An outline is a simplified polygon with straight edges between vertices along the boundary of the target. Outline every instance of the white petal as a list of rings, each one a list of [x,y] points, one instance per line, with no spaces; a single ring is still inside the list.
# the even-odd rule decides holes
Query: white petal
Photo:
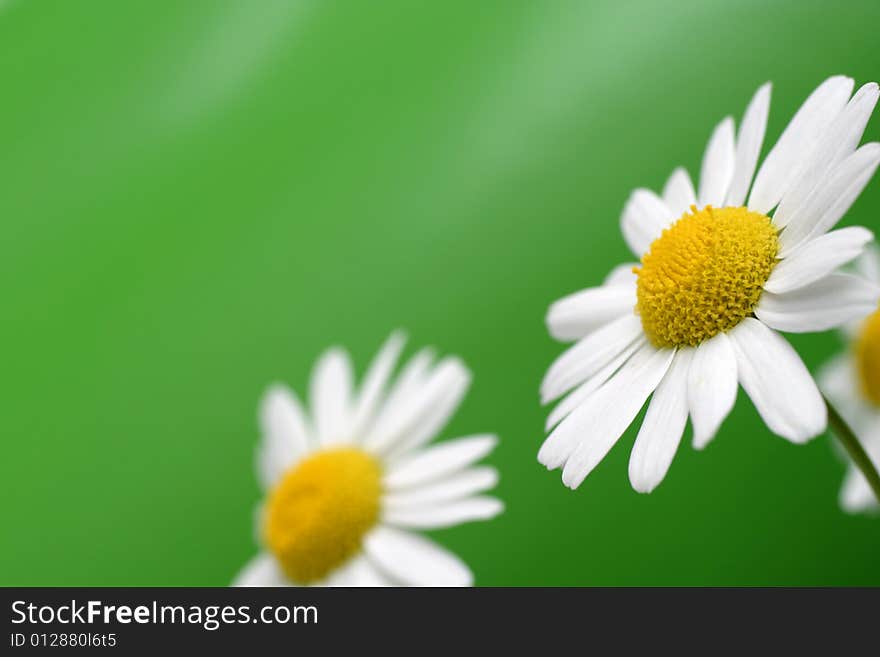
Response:
[[[423,348],[408,361],[396,379],[382,405],[375,423],[380,423],[385,415],[393,414],[406,404],[408,399],[421,388],[428,379],[435,356],[434,351],[429,348]]]
[[[411,510],[417,507],[437,506],[483,492],[492,488],[497,484],[499,477],[496,469],[488,466],[482,466],[469,469],[449,476],[436,482],[386,494],[383,502],[385,510]]]
[[[739,380],[766,424],[773,432],[795,443],[803,443],[825,431],[827,419],[825,404],[812,378],[798,355],[785,339],[756,319],[746,318],[729,333],[736,357]]]
[[[852,358],[847,354],[837,356],[832,359],[821,368],[817,376],[817,380],[821,389],[831,398],[835,398],[855,396],[857,392],[855,384],[856,380]]]
[[[636,439],[629,462],[629,476],[632,487],[638,492],[650,494],[665,477],[679,444],[686,424],[688,412],[687,401],[688,372],[693,349],[681,349],[676,352],[673,362],[653,394],[643,422]]]
[[[781,136],[764,161],[754,181],[748,203],[749,209],[764,214],[769,213],[779,202],[797,175],[802,165],[808,158],[823,133],[845,106],[852,92],[853,80],[844,76],[835,76],[826,80],[809,96],[789,123]]]
[[[795,250],[786,258],[780,261],[774,268],[764,287],[766,291],[778,294],[795,290],[816,281],[856,258],[862,253],[864,248],[873,238],[872,233],[863,227],[849,227],[827,233],[811,240]]]
[[[861,328],[863,324],[863,318],[859,318],[845,323],[839,327],[839,332],[846,338],[850,340],[856,339],[858,336],[858,332]]]
[[[310,398],[318,442],[323,446],[327,446],[344,442],[348,439],[348,431],[350,415],[353,378],[351,364],[348,354],[340,349],[334,348],[327,351],[319,360],[314,369],[310,384]]]
[[[401,459],[389,465],[383,484],[385,488],[392,491],[434,481],[464,469],[490,453],[497,444],[498,438],[493,435],[477,435],[444,442],[414,454],[405,459]]]
[[[880,286],[855,275],[839,273],[833,273],[813,283],[779,295],[764,291],[754,312],[759,319],[772,328],[782,331],[795,333],[821,331],[840,326],[851,320],[863,317],[876,310],[880,296]]]
[[[555,469],[563,465],[577,445],[577,439],[581,437],[580,426],[572,427],[572,416],[576,413],[582,415],[587,408],[591,414],[599,411],[593,407],[601,403],[606,403],[607,387],[616,379],[621,377],[627,382],[636,380],[640,370],[653,351],[646,338],[641,338],[635,343],[636,348],[632,355],[624,358],[622,362],[609,371],[614,361],[608,367],[574,391],[559,404],[567,406],[565,417],[544,441],[537,455],[538,461],[549,469]],[[560,415],[557,408],[552,415]],[[583,388],[588,392],[582,393]]]
[[[726,206],[739,207],[743,205],[754,174],[764,137],[769,109],[771,92],[771,83],[766,83],[760,87],[751,100],[744,115],[736,141],[736,151],[734,173],[725,203]]]
[[[679,167],[674,170],[667,181],[664,187],[662,196],[665,203],[670,210],[674,219],[682,216],[691,206],[696,205],[697,201],[695,191],[689,175],[683,167]]]
[[[394,585],[391,579],[374,565],[366,555],[360,554],[352,559],[332,573],[324,583],[325,586],[334,587],[385,587]]]
[[[634,286],[637,281],[637,277],[634,272],[634,268],[639,266],[638,263],[625,263],[615,267],[606,277],[603,282],[603,286],[616,285],[627,285]]]
[[[820,389],[832,403],[843,417],[858,434],[863,433],[860,429],[861,425],[867,426],[871,425],[870,416],[872,411],[866,413],[857,373],[854,366],[854,359],[851,354],[847,352],[833,358],[822,366],[817,374],[816,379]]]
[[[634,284],[616,284],[599,287],[589,288],[565,297],[553,303],[547,313],[546,322],[550,335],[558,340],[564,341],[577,340],[603,325],[626,314],[632,314],[636,303],[636,288]]]
[[[445,388],[436,397],[427,392],[423,397],[414,398],[412,402],[413,406],[423,402],[423,411],[414,424],[391,442],[390,448],[384,451],[388,462],[399,459],[420,448],[435,439],[449,422],[461,403],[471,383],[471,374],[462,361],[456,359],[456,367]]]
[[[241,587],[269,587],[292,586],[291,582],[285,576],[274,557],[267,553],[260,553],[246,564],[233,581],[232,586]]]
[[[870,248],[866,249],[862,256],[856,261],[855,266],[856,271],[863,277],[873,282],[880,284],[880,251],[874,244]]]
[[[621,218],[621,227],[624,238],[634,255],[640,257],[647,252],[651,244],[674,219],[673,213],[655,193],[647,189],[637,189],[631,195],[625,205]]]
[[[541,385],[542,403],[546,403],[559,397],[595,374],[618,356],[643,333],[641,320],[634,315],[627,315],[611,322],[605,326],[583,338],[557,358],[546,374]]]
[[[880,94],[876,83],[869,83],[860,88],[822,137],[798,176],[784,195],[773,217],[773,224],[780,228],[803,221],[803,214],[809,215],[809,204],[813,203],[814,193],[837,165],[852,154],[856,149]]]
[[[483,496],[474,496],[465,499],[444,503],[429,507],[386,509],[383,514],[383,522],[389,525],[407,529],[437,529],[451,527],[467,522],[492,519],[503,511],[504,507],[503,503],[495,498]]]
[[[848,469],[840,493],[840,504],[843,510],[849,513],[859,513],[876,510],[880,506],[866,478],[856,467],[851,465]]]
[[[547,439],[539,452],[538,460],[549,468],[558,467],[564,463],[563,482],[571,488],[577,487],[596,464],[600,461],[629,425],[650,394],[656,387],[668,368],[675,350],[657,350],[646,342],[621,368],[616,375],[563,421]]]
[[[791,254],[805,242],[830,230],[850,208],[874,174],[880,161],[880,143],[870,143],[864,145],[844,160],[819,184],[807,203],[802,206],[800,212],[780,234],[780,248],[779,257],[784,258]]]
[[[700,206],[712,205],[718,207],[722,207],[733,176],[735,163],[734,140],[734,123],[732,117],[726,117],[715,128],[709,142],[702,161],[698,197]]]
[[[351,436],[355,439],[360,436],[368,424],[375,416],[379,408],[381,398],[405,342],[405,335],[401,332],[394,332],[387,340],[371,364],[366,374],[354,405],[353,415],[349,431]]]
[[[262,433],[262,439],[258,449],[257,457],[258,479],[265,490],[271,488],[288,469],[293,466],[309,447],[309,433],[304,412],[294,393],[281,384],[275,384],[268,389],[261,402],[259,412],[259,421]]]
[[[382,570],[398,581],[410,586],[471,586],[473,582],[473,575],[467,566],[458,557],[426,538],[410,533],[387,527],[378,527],[365,538],[365,550],[370,559]]]
[[[689,372],[687,394],[693,429],[693,446],[698,449],[703,449],[714,436],[722,423],[734,406],[738,387],[736,359],[733,348],[727,334],[721,332],[695,349]]]
[[[614,359],[561,400],[547,418],[544,430],[548,431],[566,417],[576,408],[583,403],[610,378],[616,373],[619,369],[641,345],[642,341],[636,340]]]
[[[375,453],[386,454],[392,450],[401,451],[417,447],[433,438],[445,425],[457,408],[470,383],[470,372],[459,358],[449,357],[440,362],[425,383],[406,400],[396,412],[391,413],[377,422],[364,441],[364,446]]]

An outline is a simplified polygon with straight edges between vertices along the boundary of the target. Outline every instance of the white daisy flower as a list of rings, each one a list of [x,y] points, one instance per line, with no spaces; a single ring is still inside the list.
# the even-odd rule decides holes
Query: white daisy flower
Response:
[[[503,510],[500,500],[480,494],[496,485],[499,475],[493,467],[474,465],[494,448],[498,439],[493,435],[476,435],[427,446],[453,415],[470,383],[470,372],[459,358],[447,357],[433,365],[433,354],[426,348],[415,355],[386,390],[405,339],[394,333],[375,357],[359,389],[355,392],[349,355],[339,348],[329,349],[316,364],[310,382],[311,414],[307,414],[291,390],[276,384],[266,394],[259,413],[263,436],[257,452],[258,477],[267,495],[257,514],[257,536],[264,549],[236,576],[235,586],[317,585],[354,586],[410,585],[465,586],[472,584],[472,572],[459,558],[416,531],[450,527],[469,521],[490,519]]]
[[[770,83],[760,87],[748,106],[736,137],[733,118],[725,118],[713,131],[703,158],[698,190],[684,169],[675,169],[660,195],[638,188],[627,201],[621,219],[622,235],[641,264],[625,264],[613,270],[601,286],[580,291],[551,304],[547,318],[549,333],[560,341],[578,341],[552,364],[540,387],[544,404],[566,395],[547,419],[548,436],[537,457],[549,469],[562,468],[563,483],[575,489],[609,451],[653,393],[628,464],[631,484],[639,492],[651,492],[666,475],[690,414],[697,449],[708,444],[733,406],[740,382],[770,430],[798,444],[825,431],[826,406],[806,367],[790,345],[777,332],[824,331],[875,309],[880,291],[875,284],[834,270],[857,256],[873,235],[859,226],[830,231],[862,191],[880,162],[880,143],[857,146],[878,98],[878,85],[867,83],[852,96],[853,79],[837,75],[819,86],[796,113],[752,180],[763,141],[770,100]]]
[[[828,362],[818,374],[819,385],[849,425],[876,469],[880,471],[880,310],[875,310],[868,317],[854,322],[844,327],[849,349]],[[846,511],[852,513],[880,510],[880,505],[866,478],[858,467],[850,461],[840,493],[840,505]],[[880,256],[876,248],[869,248],[857,262],[857,269],[864,277],[880,285]]]

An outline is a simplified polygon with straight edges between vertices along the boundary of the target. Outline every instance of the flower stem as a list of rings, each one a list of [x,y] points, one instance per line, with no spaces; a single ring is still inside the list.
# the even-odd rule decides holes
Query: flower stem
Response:
[[[829,429],[837,438],[843,446],[853,462],[862,473],[872,489],[876,498],[880,503],[880,475],[872,461],[851,429],[828,400],[823,395],[828,413]]]

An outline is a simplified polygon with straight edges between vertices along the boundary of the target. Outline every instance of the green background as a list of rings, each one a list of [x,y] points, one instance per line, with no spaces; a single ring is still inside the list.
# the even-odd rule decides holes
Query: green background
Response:
[[[633,429],[575,493],[535,461],[547,410],[538,405],[537,384],[561,346],[549,339],[542,319],[550,301],[599,281],[613,265],[630,258],[618,228],[619,212],[632,187],[659,187],[678,163],[695,173],[712,126],[728,112],[739,118],[758,84],[775,82],[765,153],[801,101],[829,74],[846,73],[862,83],[880,76],[880,4],[869,1],[830,6],[827,2],[407,2],[50,2],[0,1],[0,277],[2,284],[2,414],[0,583],[26,585],[224,585],[253,553],[252,509],[259,495],[253,474],[256,405],[266,384],[280,378],[304,393],[311,364],[327,345],[348,346],[360,374],[392,327],[404,327],[411,337],[407,354],[426,343],[462,356],[476,374],[470,394],[444,436],[494,430],[503,440],[490,461],[502,471],[503,517],[435,533],[472,566],[479,585],[879,584],[880,519],[843,515],[836,500],[844,469],[825,436],[799,448],[769,434],[742,390],[733,414],[705,453],[692,450],[689,431],[664,483],[649,497],[631,491],[626,470]],[[873,181],[844,221],[880,229],[880,180]],[[841,346],[834,333],[792,340],[813,370]],[[865,139],[880,139],[876,117]]]

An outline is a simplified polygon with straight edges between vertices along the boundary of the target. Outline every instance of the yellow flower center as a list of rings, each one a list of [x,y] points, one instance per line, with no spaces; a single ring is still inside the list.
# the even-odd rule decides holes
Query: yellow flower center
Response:
[[[864,322],[855,344],[855,356],[857,373],[863,395],[871,402],[876,405],[880,405],[880,309],[869,316]]]
[[[286,473],[269,498],[266,512],[265,535],[266,542],[288,576],[296,583],[307,584],[322,579],[357,553],[365,534],[378,520],[380,509],[381,485],[381,468],[376,459],[358,448],[335,448],[320,451],[306,458]]]
[[[647,337],[657,347],[695,346],[721,332],[728,331],[752,313],[775,263],[778,248],[777,233],[768,217],[743,207],[707,208],[698,211],[694,206],[656,239],[642,259],[642,266],[634,268],[637,277],[637,310]]]

